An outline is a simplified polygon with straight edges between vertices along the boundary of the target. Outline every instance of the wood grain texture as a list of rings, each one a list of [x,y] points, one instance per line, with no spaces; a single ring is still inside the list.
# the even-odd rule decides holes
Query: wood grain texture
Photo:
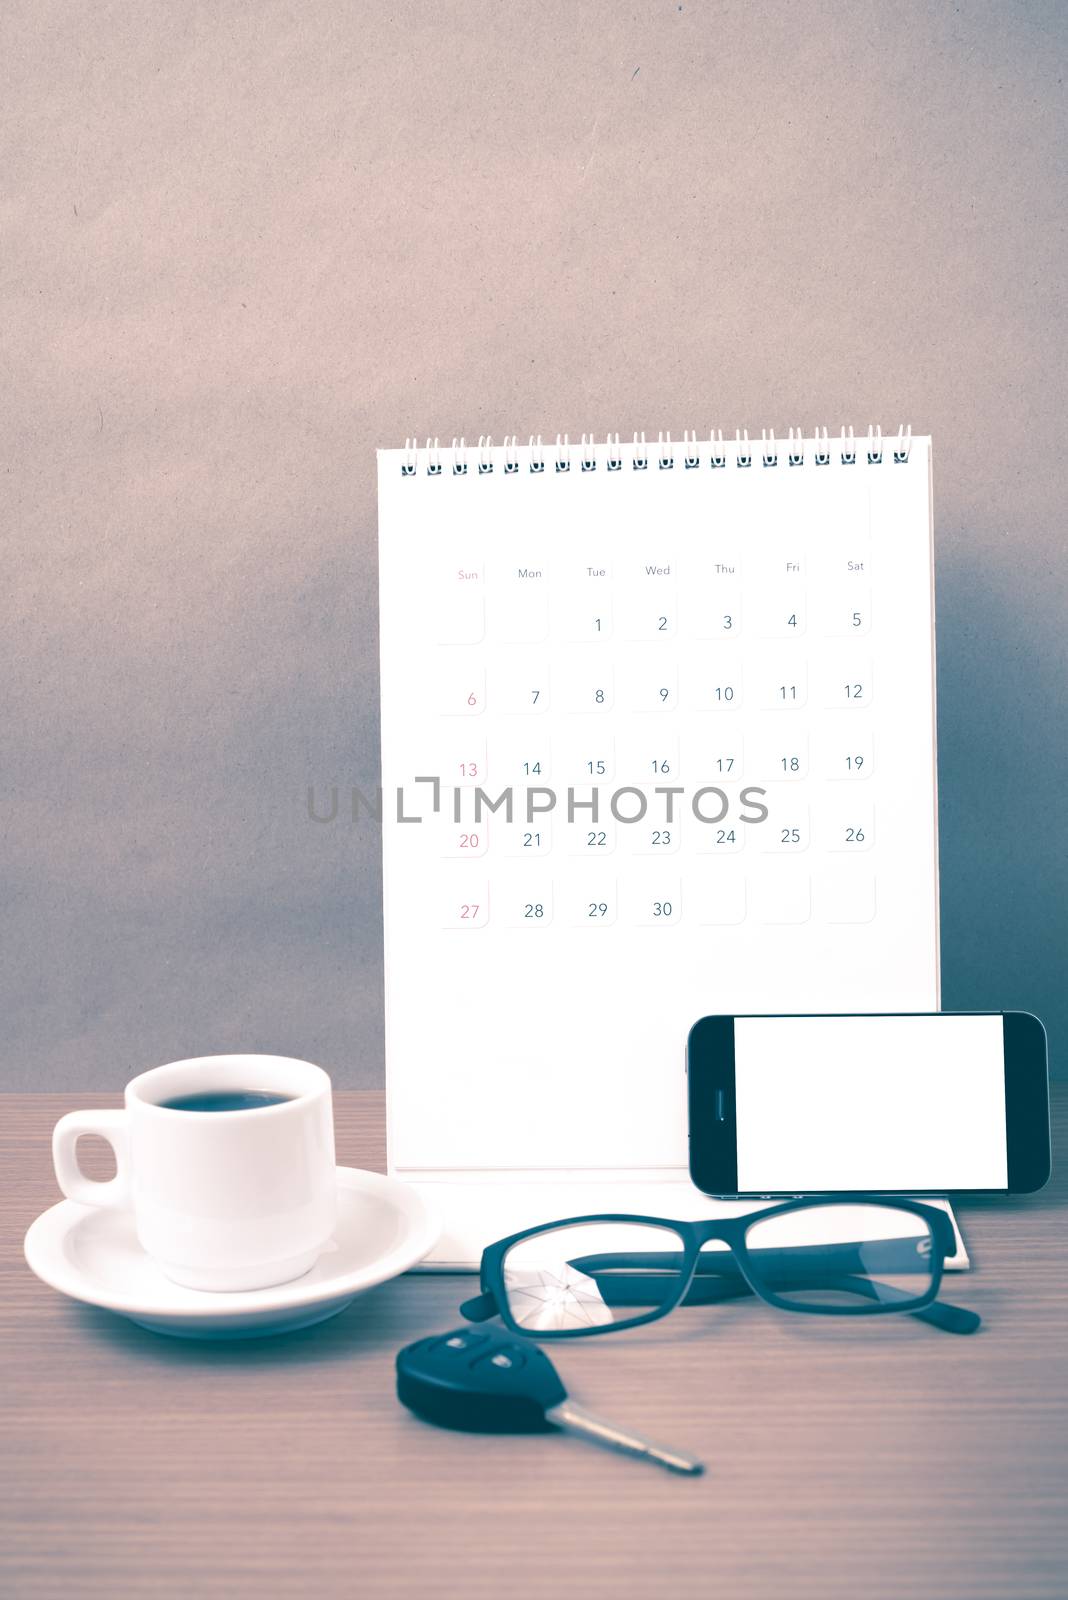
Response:
[[[411,1275],[367,1294],[333,1322],[290,1336],[218,1347],[170,1340],[57,1296],[30,1275],[20,1246],[27,1224],[56,1198],[48,1147],[52,1123],[74,1106],[116,1104],[111,1095],[0,1095],[3,1225],[0,1249],[0,1591],[13,1597],[325,1596],[581,1596],[822,1600],[914,1596],[958,1600],[1062,1600],[1068,1589],[1065,1396],[1068,1383],[1068,1212],[1063,1177],[1034,1199],[960,1208],[976,1271],[952,1280],[946,1296],[982,1311],[985,1328],[970,1340],[943,1335],[904,1317],[849,1327],[775,1313],[753,1304],[681,1312],[658,1328],[591,1342],[557,1359],[566,1383],[590,1408],[706,1458],[705,1478],[685,1481],[565,1437],[483,1439],[439,1432],[412,1419],[393,1398],[393,1354],[410,1338],[452,1325],[469,1278]],[[381,1169],[384,1115],[379,1092],[337,1095],[338,1159]],[[1068,1085],[1057,1087],[1061,1128],[1068,1113]]]

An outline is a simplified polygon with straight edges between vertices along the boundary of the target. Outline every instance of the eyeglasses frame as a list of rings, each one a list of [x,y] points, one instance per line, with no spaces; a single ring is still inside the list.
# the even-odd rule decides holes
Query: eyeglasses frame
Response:
[[[683,1263],[677,1279],[679,1286],[670,1301],[652,1310],[611,1324],[564,1329],[536,1330],[537,1341],[578,1338],[639,1327],[665,1317],[682,1305],[693,1286],[703,1247],[714,1240],[725,1243],[750,1291],[764,1302],[785,1311],[825,1316],[865,1316],[890,1312],[921,1313],[936,1300],[942,1280],[946,1256],[954,1253],[956,1243],[952,1222],[943,1210],[908,1198],[887,1198],[856,1192],[800,1197],[736,1217],[699,1222],[625,1213],[598,1213],[567,1218],[521,1230],[484,1248],[480,1265],[480,1293],[459,1308],[468,1320],[481,1321],[497,1313],[512,1333],[530,1338],[532,1330],[519,1324],[511,1314],[504,1277],[504,1261],[510,1250],[525,1239],[557,1229],[598,1223],[654,1226],[674,1231],[683,1245]],[[859,1305],[822,1306],[787,1300],[767,1288],[751,1267],[745,1236],[754,1223],[803,1210],[853,1204],[907,1212],[925,1221],[931,1233],[930,1280],[925,1293],[903,1303],[874,1302]],[[948,1306],[943,1309],[969,1320],[971,1325],[955,1327],[951,1331],[971,1331],[980,1324],[976,1314]],[[483,1304],[488,1296],[494,1301],[492,1310]]]

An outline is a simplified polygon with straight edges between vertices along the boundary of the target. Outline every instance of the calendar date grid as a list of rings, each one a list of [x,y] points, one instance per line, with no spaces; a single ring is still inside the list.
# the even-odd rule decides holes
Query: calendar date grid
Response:
[[[614,554],[564,564],[504,558],[443,563],[430,584],[432,715],[430,723],[441,784],[451,792],[435,847],[444,927],[676,925],[680,922],[863,922],[875,916],[876,817],[868,791],[877,756],[869,715],[877,688],[868,528],[839,529],[814,556],[810,539],[770,539],[757,557],[729,539],[681,571],[671,553],[640,562]]]

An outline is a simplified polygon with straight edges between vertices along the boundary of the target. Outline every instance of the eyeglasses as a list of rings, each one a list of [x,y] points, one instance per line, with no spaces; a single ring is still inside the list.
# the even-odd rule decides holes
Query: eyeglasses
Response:
[[[498,1315],[513,1332],[546,1340],[582,1337],[645,1325],[684,1305],[713,1304],[751,1294],[782,1310],[849,1317],[903,1311],[948,1332],[967,1334],[980,1327],[978,1313],[936,1301],[946,1258],[956,1247],[951,1221],[942,1210],[910,1200],[883,1201],[866,1196],[797,1199],[736,1218],[696,1223],[645,1216],[611,1214],[574,1217],[525,1230],[486,1247],[481,1260],[481,1293],[460,1307],[463,1317],[476,1322]],[[799,1242],[807,1235],[824,1241],[818,1244]]]

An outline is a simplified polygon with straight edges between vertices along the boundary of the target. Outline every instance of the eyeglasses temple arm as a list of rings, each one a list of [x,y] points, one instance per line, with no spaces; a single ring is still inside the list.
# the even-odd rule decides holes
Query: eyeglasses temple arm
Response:
[[[975,1311],[936,1300],[926,1307],[911,1314],[945,1331],[965,1335],[975,1332],[981,1325],[981,1316]]]
[[[465,1319],[476,1323],[488,1320],[499,1313],[496,1297],[492,1291],[485,1291],[462,1303],[459,1309],[460,1313]]]

